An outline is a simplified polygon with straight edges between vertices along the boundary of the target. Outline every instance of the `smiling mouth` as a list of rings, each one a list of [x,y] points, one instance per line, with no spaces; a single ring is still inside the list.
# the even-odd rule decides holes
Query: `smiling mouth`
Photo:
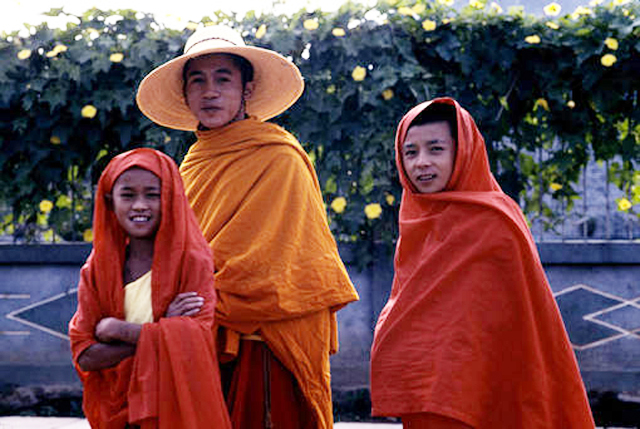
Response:
[[[437,177],[436,174],[425,174],[417,176],[417,180],[421,182],[430,181],[436,178]]]
[[[130,218],[132,222],[136,223],[147,222],[152,218],[150,216],[138,215],[137,215]]]

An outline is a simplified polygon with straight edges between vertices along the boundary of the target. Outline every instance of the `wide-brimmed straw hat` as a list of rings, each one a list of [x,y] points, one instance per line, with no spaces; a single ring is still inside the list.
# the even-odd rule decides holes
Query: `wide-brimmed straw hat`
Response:
[[[246,100],[246,113],[263,121],[278,115],[294,104],[303,92],[304,86],[301,74],[296,65],[274,51],[262,48],[245,45],[241,36],[234,30],[225,26],[208,26],[194,32],[187,41],[182,55],[156,68],[145,77],[139,86],[136,99],[140,110],[153,121],[161,125],[175,129],[195,131],[199,122],[187,106],[183,90],[183,68],[189,59],[208,54],[225,53],[238,55],[248,60],[253,65],[255,87],[250,98]]]

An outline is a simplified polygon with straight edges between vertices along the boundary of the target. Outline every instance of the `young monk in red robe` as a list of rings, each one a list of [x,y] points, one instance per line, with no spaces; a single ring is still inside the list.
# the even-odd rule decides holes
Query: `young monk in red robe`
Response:
[[[190,429],[231,427],[221,390],[214,339],[211,330],[216,302],[210,249],[203,237],[185,195],[177,167],[171,158],[153,149],[138,149],[116,156],[102,173],[98,185],[94,217],[94,248],[82,269],[78,292],[78,308],[69,326],[73,359],[84,386],[83,409],[92,427],[102,429],[145,428]]]
[[[224,365],[222,369],[227,401],[234,429],[269,428],[296,429],[333,427],[329,356],[337,351],[337,332],[336,311],[357,298],[328,226],[319,185],[312,163],[296,139],[282,128],[264,121],[288,109],[302,93],[303,81],[297,66],[273,51],[246,45],[236,32],[227,27],[213,26],[197,30],[187,42],[184,54],[155,69],[141,83],[137,98],[140,109],[153,121],[172,128],[195,131],[198,141],[191,147],[180,168],[188,197],[214,255],[216,287],[219,297],[216,309],[217,332]]]
[[[492,429],[498,428],[563,429],[594,428],[594,423],[576,361],[527,224],[519,208],[500,188],[490,170],[484,141],[470,114],[451,98],[440,98],[417,106],[408,112],[399,124],[396,139],[396,160],[403,191],[399,222],[400,233],[395,256],[395,275],[391,295],[379,318],[375,331],[371,360],[371,390],[373,415],[400,416],[405,428]]]

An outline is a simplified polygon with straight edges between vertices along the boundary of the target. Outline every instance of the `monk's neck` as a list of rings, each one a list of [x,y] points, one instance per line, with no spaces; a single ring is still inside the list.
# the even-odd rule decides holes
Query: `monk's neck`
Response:
[[[125,284],[135,280],[151,270],[153,261],[154,247],[154,239],[141,239],[131,238],[127,250],[124,271],[123,275]]]

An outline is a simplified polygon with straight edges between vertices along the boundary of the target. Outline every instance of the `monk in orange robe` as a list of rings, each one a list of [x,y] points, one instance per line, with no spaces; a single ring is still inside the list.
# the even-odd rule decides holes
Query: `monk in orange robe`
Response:
[[[94,248],[82,269],[78,292],[78,308],[69,325],[73,361],[84,385],[83,410],[92,427],[101,429],[148,428],[194,429],[211,427],[227,429],[231,427],[221,388],[219,370],[212,329],[216,296],[213,289],[213,268],[210,249],[203,237],[185,195],[178,168],[170,157],[151,149],[139,149],[116,156],[107,166],[98,183],[94,216]]]
[[[338,348],[336,311],[358,297],[349,279],[328,226],[320,189],[313,165],[297,140],[282,128],[264,121],[284,111],[301,95],[303,82],[297,67],[274,51],[246,46],[239,35],[227,27],[213,26],[196,31],[187,42],[184,54],[152,71],[141,83],[137,99],[140,109],[155,122],[173,128],[196,131],[198,140],[190,149],[180,167],[187,195],[214,255],[215,285],[219,298],[216,310],[216,328],[222,364],[223,386],[233,426],[237,429],[269,428],[296,429],[333,427],[329,357]]]
[[[395,141],[396,160],[403,191],[399,220],[400,233],[395,256],[395,274],[391,294],[377,321],[371,357],[371,390],[373,415],[399,416],[407,428],[491,429],[500,428],[563,429],[594,428],[594,423],[575,357],[525,219],[516,203],[503,193],[490,170],[484,141],[470,114],[451,98],[440,98],[417,106],[408,112],[399,124]]]

